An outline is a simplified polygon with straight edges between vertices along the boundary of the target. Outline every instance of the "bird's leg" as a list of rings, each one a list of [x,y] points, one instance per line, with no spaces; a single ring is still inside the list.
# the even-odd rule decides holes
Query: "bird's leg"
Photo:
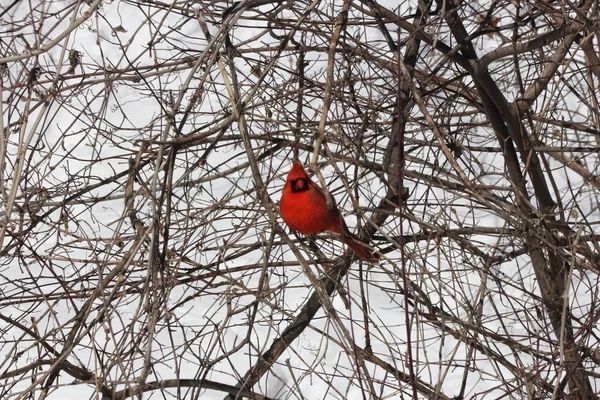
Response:
[[[311,235],[307,237],[309,242],[309,248],[317,255],[320,250],[320,249],[316,242],[317,236],[315,235]]]

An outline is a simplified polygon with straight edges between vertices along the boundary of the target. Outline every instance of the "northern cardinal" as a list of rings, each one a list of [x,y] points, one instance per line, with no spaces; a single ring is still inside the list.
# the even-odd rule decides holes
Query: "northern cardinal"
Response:
[[[380,258],[373,251],[355,235],[350,232],[342,216],[337,208],[328,209],[326,198],[319,187],[312,182],[299,162],[295,160],[292,167],[288,174],[286,182],[283,188],[280,204],[281,216],[290,229],[306,235],[314,235],[326,231],[341,234],[341,241],[346,244],[362,259],[372,263]]]

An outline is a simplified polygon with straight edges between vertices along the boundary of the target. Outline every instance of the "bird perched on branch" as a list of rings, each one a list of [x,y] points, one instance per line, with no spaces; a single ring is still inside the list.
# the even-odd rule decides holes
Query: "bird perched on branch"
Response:
[[[280,204],[281,216],[290,229],[308,236],[318,234],[326,231],[335,233],[340,235],[340,240],[347,245],[362,259],[369,262],[375,262],[380,258],[368,245],[360,240],[357,236],[350,232],[340,212],[335,206],[329,207],[325,196],[319,187],[312,182],[299,162],[295,160],[292,167],[288,174],[286,182],[283,188]]]

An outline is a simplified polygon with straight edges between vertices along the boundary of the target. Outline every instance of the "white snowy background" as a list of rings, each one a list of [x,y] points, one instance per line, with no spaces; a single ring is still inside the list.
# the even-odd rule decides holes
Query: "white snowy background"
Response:
[[[226,2],[91,1],[4,2],[2,9],[2,194],[0,321],[0,399],[102,399],[102,386],[116,393],[158,381],[156,388],[142,392],[139,398],[225,398],[227,391],[185,384],[183,380],[202,380],[236,386],[298,315],[316,288],[311,276],[322,277],[345,250],[327,235],[315,241],[330,262],[319,262],[308,242],[288,232],[278,215],[277,201],[296,148],[303,163],[309,165],[318,136],[327,81],[328,49],[343,2],[269,2],[227,15],[231,24],[222,25]],[[405,128],[405,185],[411,194],[402,213],[395,208],[370,243],[385,255],[377,266],[354,263],[329,301],[251,390],[272,399],[333,399],[412,398],[411,369],[417,380],[418,398],[526,398],[531,385],[547,389],[535,398],[550,397],[570,366],[561,364],[560,345],[551,328],[522,234],[529,224],[522,224],[498,140],[470,92],[452,92],[470,86],[470,78],[428,44],[422,43],[415,81],[434,122],[464,147],[456,162],[479,193],[468,190],[447,159],[423,112],[413,105]],[[325,120],[325,141],[319,151],[320,170],[351,228],[365,227],[387,192],[386,149],[393,132],[398,81],[397,63],[365,2],[351,4],[346,30],[335,56],[332,102]],[[545,146],[595,147],[598,127],[590,80],[598,79],[585,70],[582,55],[575,49],[531,111],[531,133]],[[544,168],[567,223],[578,234],[574,244],[595,243],[598,188],[561,158],[547,157]],[[593,353],[598,344],[598,274],[591,258],[572,262],[567,303],[594,392],[599,388]],[[489,66],[509,102],[520,94],[512,58]],[[530,85],[551,46],[523,57],[520,80]],[[490,1],[464,4],[460,12],[472,33],[481,28],[476,17],[490,10]],[[530,5],[494,2],[499,26],[509,24]],[[483,34],[472,40],[480,57],[507,43],[504,36]],[[561,153],[595,176],[598,152]],[[456,44],[443,20],[432,20],[427,32],[451,47]],[[417,3],[380,2],[401,15],[414,14]],[[390,22],[388,28],[403,47],[411,36]],[[265,191],[253,179],[249,153],[254,154]],[[151,258],[153,244],[166,260],[162,270]],[[298,82],[298,59],[304,57],[304,87]],[[288,235],[304,259],[300,261],[281,235]],[[72,71],[69,57],[75,50],[81,58]],[[229,36],[236,50],[228,52],[224,37]],[[233,87],[237,87],[240,103],[232,104]],[[403,251],[398,244],[401,232],[407,236]],[[301,121],[296,116],[302,100]]]

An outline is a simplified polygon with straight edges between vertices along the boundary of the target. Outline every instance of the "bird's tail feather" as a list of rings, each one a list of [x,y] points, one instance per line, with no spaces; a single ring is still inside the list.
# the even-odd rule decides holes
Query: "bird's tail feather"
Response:
[[[370,247],[361,241],[354,235],[350,233],[350,237],[346,236],[342,238],[342,241],[350,247],[358,257],[368,262],[374,262],[380,259],[380,256],[373,251]]]

